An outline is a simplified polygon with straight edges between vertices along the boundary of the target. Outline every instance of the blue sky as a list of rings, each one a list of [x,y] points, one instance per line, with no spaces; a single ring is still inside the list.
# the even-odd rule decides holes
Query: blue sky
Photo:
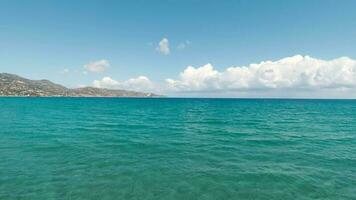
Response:
[[[343,57],[356,58],[356,1],[346,0],[340,1],[316,0],[281,1],[246,1],[231,0],[217,1],[198,0],[134,1],[87,1],[15,0],[0,0],[0,71],[18,74],[33,79],[49,79],[73,88],[79,85],[91,85],[94,80],[100,80],[104,77],[110,77],[115,80],[127,80],[134,77],[143,76],[149,77],[150,81],[161,83],[167,78],[178,79],[179,75],[190,65],[198,67],[211,63],[216,71],[223,71],[230,66],[242,66],[267,60],[273,61],[296,55],[309,55],[315,58],[327,60]],[[105,59],[110,65],[108,69],[100,73],[84,73],[84,65]],[[165,55],[156,50],[158,44],[164,37],[169,41],[169,54]],[[183,44],[185,48],[177,48]],[[65,68],[68,72],[64,73]]]

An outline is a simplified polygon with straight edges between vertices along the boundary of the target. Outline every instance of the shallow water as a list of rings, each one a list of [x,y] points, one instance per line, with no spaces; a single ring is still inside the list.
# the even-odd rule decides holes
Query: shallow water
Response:
[[[0,199],[161,199],[165,200],[176,199],[350,199],[356,199],[356,100],[281,100],[227,99],[132,99],[98,98],[0,98]]]

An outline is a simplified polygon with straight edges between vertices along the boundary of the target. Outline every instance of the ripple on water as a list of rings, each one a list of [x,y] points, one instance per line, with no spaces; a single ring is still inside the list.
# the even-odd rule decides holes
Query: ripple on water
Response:
[[[187,99],[140,99],[30,98],[0,98],[0,199],[250,199],[356,199],[356,119],[356,101],[319,100]]]

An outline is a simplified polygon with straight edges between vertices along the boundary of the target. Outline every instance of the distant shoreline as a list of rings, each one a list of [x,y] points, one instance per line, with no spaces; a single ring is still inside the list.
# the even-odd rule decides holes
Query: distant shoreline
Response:
[[[168,98],[170,97],[158,96],[146,96],[148,97],[142,96],[15,96],[1,96],[0,94],[0,98],[143,98],[148,99],[153,98],[151,99],[158,98]]]
[[[6,73],[0,73],[0,96],[30,97],[142,97],[149,98],[161,96],[150,92],[142,92],[120,89],[111,89],[92,87],[70,88],[54,83],[48,80],[32,80],[18,76],[18,75]]]
[[[1,96],[0,94],[0,98],[74,98],[72,99],[79,98],[86,98],[90,99],[94,98],[121,99],[195,99],[200,100],[198,99],[207,100],[327,100],[341,100],[356,101],[356,98],[289,98],[267,97],[252,97],[254,98],[246,97],[186,97],[164,96],[146,96],[148,97],[142,96]]]

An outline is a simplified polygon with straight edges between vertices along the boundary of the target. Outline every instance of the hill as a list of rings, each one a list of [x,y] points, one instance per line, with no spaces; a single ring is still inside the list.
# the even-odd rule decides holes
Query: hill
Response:
[[[55,97],[93,97],[156,97],[160,96],[152,93],[146,93],[133,91],[123,90],[115,90],[99,88],[90,87],[86,87],[73,89],[67,88],[61,85],[52,82],[48,80],[32,80],[21,77],[17,75],[5,73],[0,73],[0,96],[32,96]]]

